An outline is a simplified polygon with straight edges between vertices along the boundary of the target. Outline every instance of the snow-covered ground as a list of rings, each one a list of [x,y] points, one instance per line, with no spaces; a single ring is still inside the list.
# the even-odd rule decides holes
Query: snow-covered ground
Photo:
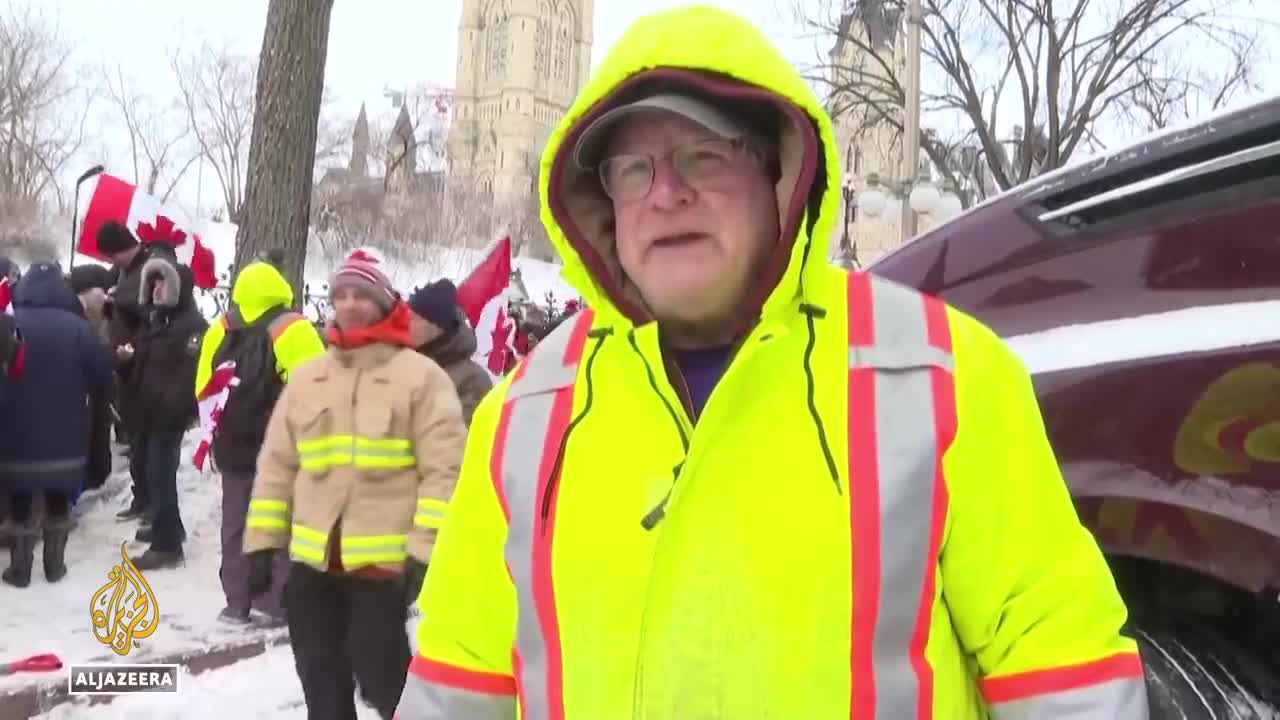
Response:
[[[66,664],[105,659],[124,662],[144,662],[150,658],[232,643],[254,633],[263,637],[263,630],[227,626],[215,620],[224,603],[218,576],[219,563],[220,491],[218,476],[201,474],[188,462],[198,431],[193,431],[187,436],[178,478],[182,516],[188,533],[185,565],[177,569],[152,571],[145,574],[159,605],[159,627],[152,636],[140,642],[140,647],[122,659],[94,638],[89,603],[95,591],[108,582],[108,572],[121,562],[121,543],[127,541],[126,550],[131,556],[141,555],[146,546],[134,540],[137,524],[117,521],[114,516],[131,498],[126,458],[116,457],[116,471],[103,488],[86,493],[75,507],[76,523],[65,552],[69,573],[60,583],[47,584],[39,567],[39,546],[31,586],[22,590],[0,585],[4,613],[0,613],[0,658],[10,659],[43,653],[57,653]],[[0,678],[0,694],[34,682],[65,682],[65,676],[22,674]]]
[[[39,555],[31,587],[20,590],[0,585],[0,660],[11,660],[41,653],[55,653],[67,664],[101,661],[112,663],[140,662],[284,635],[285,631],[227,626],[215,620],[224,603],[218,576],[221,516],[219,476],[198,472],[188,460],[199,434],[194,429],[185,439],[179,481],[182,515],[188,534],[185,563],[181,568],[144,573],[159,605],[159,628],[126,658],[120,658],[94,638],[89,610],[93,593],[107,582],[107,572],[120,561],[121,541],[132,558],[146,548],[133,539],[136,523],[116,521],[114,515],[130,498],[127,460],[117,456],[114,474],[103,488],[87,493],[76,506],[76,524],[67,549],[68,576],[57,584],[46,583],[39,569]],[[40,718],[193,718],[306,718],[305,710],[288,643],[269,648],[266,653],[206,673],[181,676],[179,694],[122,695],[106,703],[89,706],[84,698],[59,706]],[[0,676],[0,696],[34,685],[66,687],[66,672]],[[406,627],[412,646],[414,620]],[[377,717],[366,708],[359,717]]]
[[[265,653],[228,666],[193,676],[182,675],[179,679],[179,692],[172,694],[142,694],[118,696],[109,703],[91,706],[84,702],[68,703],[37,717],[41,720],[222,720],[229,717],[237,720],[306,720],[307,714],[300,685],[295,673],[290,648],[286,645],[272,648]],[[360,720],[375,720],[379,717],[374,710],[357,702],[357,714]]]

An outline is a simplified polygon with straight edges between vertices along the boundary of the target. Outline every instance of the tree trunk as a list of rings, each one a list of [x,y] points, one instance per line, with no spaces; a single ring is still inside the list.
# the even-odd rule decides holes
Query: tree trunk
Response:
[[[296,302],[305,303],[302,293],[319,112],[321,104],[332,0],[270,0],[257,76],[255,108],[248,161],[244,203],[239,214],[235,267],[237,271],[265,250],[278,249],[284,252],[284,274],[294,289]]]

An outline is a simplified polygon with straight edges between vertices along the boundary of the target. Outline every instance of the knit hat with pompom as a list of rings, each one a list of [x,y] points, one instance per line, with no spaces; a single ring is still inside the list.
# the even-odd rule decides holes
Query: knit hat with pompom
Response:
[[[350,253],[344,261],[335,271],[331,277],[329,284],[330,298],[340,288],[357,288],[363,290],[386,312],[390,312],[399,296],[382,269],[385,267],[381,255],[371,248],[359,248]]]

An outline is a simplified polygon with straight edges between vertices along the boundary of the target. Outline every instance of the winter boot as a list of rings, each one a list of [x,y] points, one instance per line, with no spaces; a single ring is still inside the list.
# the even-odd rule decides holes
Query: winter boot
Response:
[[[148,517],[149,513],[149,508],[139,500],[137,496],[135,495],[129,506],[123,510],[116,514],[116,519],[123,521],[128,521]]]
[[[35,529],[31,527],[18,527],[14,529],[12,545],[10,549],[10,566],[0,576],[3,582],[16,587],[25,588],[30,584],[32,567],[34,559],[34,552],[37,536]]]
[[[51,583],[57,582],[63,578],[67,572],[65,561],[65,550],[71,524],[66,520],[54,520],[46,523],[43,533],[43,545],[42,556],[44,573],[47,581]]]

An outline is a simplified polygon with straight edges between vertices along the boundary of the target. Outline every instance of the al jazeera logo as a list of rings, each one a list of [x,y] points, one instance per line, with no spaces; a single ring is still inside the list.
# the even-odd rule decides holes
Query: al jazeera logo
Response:
[[[94,593],[90,602],[90,615],[95,639],[123,658],[142,645],[139,641],[150,637],[158,627],[159,609],[155,595],[146,579],[132,562],[122,543],[121,548],[121,563],[110,570],[106,583]],[[108,695],[145,692],[176,692],[178,687],[178,666],[174,664],[86,664],[70,666],[69,688],[70,694],[93,695]]]

